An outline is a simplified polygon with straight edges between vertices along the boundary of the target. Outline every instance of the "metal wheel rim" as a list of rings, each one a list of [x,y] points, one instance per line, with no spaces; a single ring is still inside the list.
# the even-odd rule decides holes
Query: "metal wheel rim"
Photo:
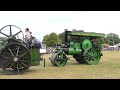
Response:
[[[98,64],[98,63],[100,59],[100,55],[98,51],[92,48],[90,48],[86,50],[85,53],[84,59],[87,64],[94,65]]]
[[[13,25],[7,25],[3,27],[0,29],[0,34],[4,35],[5,36],[9,39],[11,39],[21,33],[22,33],[22,37],[24,38],[24,34],[21,29],[17,26]],[[10,34],[11,35],[8,35],[2,32],[3,29],[7,27],[10,27],[10,32],[9,30]],[[14,27],[18,29],[19,31],[13,35],[12,31],[12,27]],[[24,41],[21,42],[24,43]],[[23,40],[23,39],[22,38],[22,40]]]
[[[55,62],[57,66],[61,66],[60,67],[65,65],[67,62],[67,60],[64,54],[58,54],[56,57],[56,58]]]
[[[25,47],[21,45],[17,44],[13,44],[7,47],[2,51],[1,55],[4,59],[2,62],[2,68],[5,73],[10,74],[22,74],[27,70],[29,69],[31,62],[31,55],[28,49]]]

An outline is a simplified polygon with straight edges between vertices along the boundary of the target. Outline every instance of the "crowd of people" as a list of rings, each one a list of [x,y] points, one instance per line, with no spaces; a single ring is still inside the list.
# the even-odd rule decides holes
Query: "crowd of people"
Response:
[[[37,38],[33,36],[31,30],[30,32],[29,28],[26,28],[25,31],[26,34],[25,35],[24,41],[29,49],[29,47],[34,47],[41,48],[41,44],[39,40],[35,39]]]

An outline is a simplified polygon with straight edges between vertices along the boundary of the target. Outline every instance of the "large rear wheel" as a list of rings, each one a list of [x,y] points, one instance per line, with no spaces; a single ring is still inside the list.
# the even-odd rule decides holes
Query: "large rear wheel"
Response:
[[[12,44],[10,45],[9,45],[3,49],[2,53],[1,51],[1,56],[3,59],[1,63],[2,63],[2,68],[5,73],[10,74],[23,74],[24,72],[24,71],[28,70],[31,64],[31,54],[29,50],[24,46],[20,44]]]
[[[83,56],[85,57],[83,57],[85,62],[90,65],[95,65],[99,63],[100,59],[100,52],[93,48],[88,48],[84,51]]]

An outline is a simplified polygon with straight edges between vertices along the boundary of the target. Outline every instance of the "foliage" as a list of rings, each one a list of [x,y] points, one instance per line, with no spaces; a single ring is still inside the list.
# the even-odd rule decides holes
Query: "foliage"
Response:
[[[46,47],[55,47],[57,43],[60,43],[62,41],[58,38],[60,37],[55,33],[53,32],[48,35],[45,35],[42,42],[48,46]]]
[[[61,41],[62,42],[66,41],[65,40],[65,33],[63,32],[59,34],[59,38]]]
[[[100,43],[103,44],[108,44],[108,40],[105,36],[105,38],[100,38]]]
[[[120,43],[120,40],[119,35],[113,33],[107,34],[106,40],[107,38],[108,41],[109,46],[110,45],[114,45]]]

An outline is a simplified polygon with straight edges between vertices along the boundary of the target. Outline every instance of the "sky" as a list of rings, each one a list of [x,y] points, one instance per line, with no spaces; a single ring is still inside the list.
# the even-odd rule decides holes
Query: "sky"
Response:
[[[42,41],[44,36],[51,33],[52,32],[54,32],[58,34],[64,32],[64,29],[67,29],[71,31],[73,29],[79,30],[83,30],[86,32],[90,32],[103,33],[107,34],[112,33],[118,34],[120,37],[120,11],[0,11],[0,29],[6,25],[15,25],[19,27],[23,32],[25,35],[25,28],[29,28],[32,33],[33,37],[34,36],[41,41]],[[18,32],[14,30],[13,32]],[[5,33],[7,32],[6,30]]]

